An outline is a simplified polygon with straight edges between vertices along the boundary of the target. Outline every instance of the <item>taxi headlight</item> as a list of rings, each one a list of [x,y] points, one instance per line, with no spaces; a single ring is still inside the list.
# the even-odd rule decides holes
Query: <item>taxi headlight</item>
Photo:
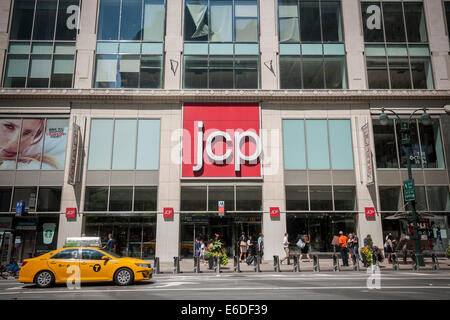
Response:
[[[151,265],[149,264],[143,264],[135,263],[136,266],[144,268],[151,268]]]

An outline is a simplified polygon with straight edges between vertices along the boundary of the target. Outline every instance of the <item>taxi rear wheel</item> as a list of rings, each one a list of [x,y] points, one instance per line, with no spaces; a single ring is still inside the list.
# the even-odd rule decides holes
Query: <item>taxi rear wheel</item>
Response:
[[[115,283],[120,286],[124,286],[129,285],[133,283],[134,277],[133,273],[130,269],[126,268],[121,268],[115,273],[114,280]]]
[[[40,271],[35,277],[35,283],[38,287],[43,288],[47,288],[53,285],[55,278],[52,272],[45,270],[44,271]]]

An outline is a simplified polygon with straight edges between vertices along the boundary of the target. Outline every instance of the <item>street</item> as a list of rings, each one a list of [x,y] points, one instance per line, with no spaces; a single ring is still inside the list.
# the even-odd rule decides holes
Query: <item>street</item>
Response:
[[[153,280],[141,282],[127,287],[116,286],[111,283],[82,283],[80,289],[69,289],[64,283],[48,289],[40,289],[31,284],[25,285],[13,280],[0,280],[0,300],[37,300],[41,299],[50,300],[121,300],[125,299],[166,300],[300,300],[390,300],[405,299],[448,300],[450,296],[450,270],[416,272],[410,271],[403,271],[395,272],[386,270],[379,274],[372,275],[365,272],[328,272],[314,273],[310,272],[290,273],[285,272],[279,273],[268,272],[256,273],[225,273],[218,275],[209,273],[195,274],[159,274],[154,276]]]

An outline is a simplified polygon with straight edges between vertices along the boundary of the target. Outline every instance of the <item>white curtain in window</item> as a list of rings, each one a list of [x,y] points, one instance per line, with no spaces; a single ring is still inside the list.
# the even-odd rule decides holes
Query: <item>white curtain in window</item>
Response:
[[[140,66],[140,61],[138,57],[122,57],[120,61],[120,68],[119,66],[120,72],[139,72]]]
[[[117,77],[117,60],[115,56],[111,58],[99,58],[97,61],[97,65],[96,82],[115,82]]]
[[[207,5],[201,4],[187,4],[188,9],[194,22],[196,26],[196,30],[194,34],[193,34],[191,38],[193,39],[205,36],[207,36],[209,31],[206,19],[207,7]]]
[[[215,2],[211,2],[211,41],[216,41],[223,42],[232,41],[232,6],[231,2],[213,1]]]
[[[144,6],[144,21],[143,40],[150,41],[163,41],[164,31],[164,19],[165,15],[164,2],[163,0],[146,0]]]
[[[51,69],[51,57],[49,56],[44,56],[40,57],[33,57],[31,61],[30,68],[30,78],[36,78],[41,79],[48,78],[50,77]]]
[[[300,42],[299,28],[298,9],[297,4],[287,4],[279,7],[280,35],[280,42]]]
[[[7,77],[26,77],[27,72],[28,56],[12,57],[11,56],[8,58],[7,73],[6,71]]]

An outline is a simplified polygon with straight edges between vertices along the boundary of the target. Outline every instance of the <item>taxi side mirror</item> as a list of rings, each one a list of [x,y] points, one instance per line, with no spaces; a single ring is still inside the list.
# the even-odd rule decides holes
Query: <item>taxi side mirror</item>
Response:
[[[111,259],[107,256],[102,256],[102,258],[101,259],[105,261],[107,261]]]

